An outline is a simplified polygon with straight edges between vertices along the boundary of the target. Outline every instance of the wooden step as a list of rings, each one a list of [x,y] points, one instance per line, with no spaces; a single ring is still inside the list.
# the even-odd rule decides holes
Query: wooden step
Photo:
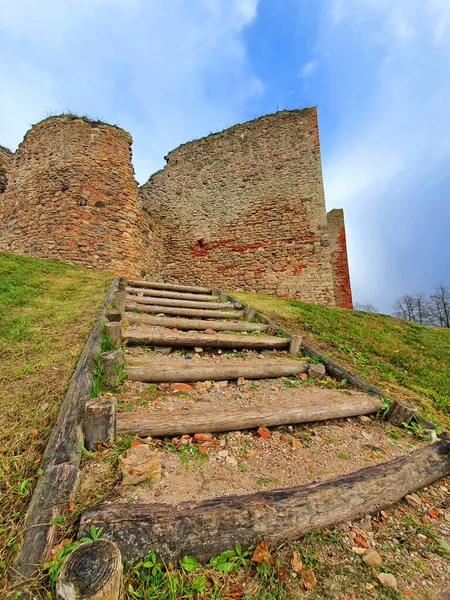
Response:
[[[244,315],[243,311],[236,311],[232,310],[228,311],[210,310],[187,308],[170,307],[158,305],[147,305],[136,302],[128,302],[126,305],[126,311],[138,310],[145,313],[173,315],[183,317],[194,317],[220,319],[235,319],[243,316]]]
[[[124,319],[129,321],[129,324],[159,326],[170,328],[175,328],[181,330],[204,330],[211,329],[215,331],[240,331],[245,332],[258,331],[262,332],[268,329],[270,325],[258,323],[236,322],[194,319],[187,319],[172,317],[160,317],[144,315],[140,315],[130,312],[125,312]]]
[[[309,368],[308,363],[294,361],[272,362],[259,360],[258,362],[251,361],[239,362],[230,361],[226,364],[215,366],[190,367],[188,360],[184,368],[156,368],[143,365],[139,366],[127,366],[126,371],[129,380],[151,383],[176,383],[187,382],[236,380],[240,377],[247,379],[263,379],[294,375],[307,372]]]
[[[132,287],[126,287],[126,292],[140,296],[150,296],[160,298],[169,298],[183,300],[190,300],[197,301],[212,302],[220,300],[220,297],[211,295],[186,293],[162,290],[148,289]]]
[[[133,344],[155,346],[192,347],[213,348],[235,348],[258,349],[288,349],[290,340],[285,338],[270,336],[260,336],[242,335],[222,334],[218,333],[214,334],[178,332],[173,332],[169,330],[159,330],[155,329],[130,327],[123,331],[123,339],[129,344]]]
[[[135,295],[128,295],[126,299],[129,301],[139,302],[140,304],[187,308],[214,310],[225,309],[234,307],[234,305],[230,303],[214,302],[199,302],[188,300],[184,300],[168,299],[152,297],[139,297]]]
[[[342,394],[335,394],[320,403],[303,398],[280,406],[263,405],[247,408],[239,408],[223,410],[183,410],[153,413],[147,412],[117,414],[117,432],[136,435],[158,437],[199,433],[208,433],[241,430],[255,428],[261,425],[272,426],[294,424],[327,420],[376,413],[381,409],[381,402],[378,398],[363,394],[346,395]]]
[[[367,514],[378,512],[399,501],[406,495],[450,474],[450,442],[444,438],[441,442],[426,445],[410,454],[328,480],[294,487],[240,495],[229,495],[196,502],[184,502],[174,506],[157,503],[148,504],[140,503],[101,504],[88,509],[82,514],[78,534],[79,538],[88,535],[91,528],[102,529],[104,537],[118,544],[123,559],[132,560],[143,556],[153,549],[164,562],[175,561],[186,555],[191,555],[204,562],[239,543],[244,549],[265,540],[274,545],[281,540],[294,539],[315,529],[330,528],[340,522],[356,520]]]
[[[128,280],[127,282],[130,287],[136,287],[150,289],[168,290],[180,292],[185,292],[197,294],[212,294],[212,289],[204,287],[197,286],[193,286],[174,284],[155,282],[143,280]]]

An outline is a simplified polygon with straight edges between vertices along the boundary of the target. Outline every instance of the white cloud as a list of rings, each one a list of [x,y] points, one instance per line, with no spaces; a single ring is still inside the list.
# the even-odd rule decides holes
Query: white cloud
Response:
[[[316,60],[309,60],[303,67],[300,72],[300,77],[302,78],[306,78],[308,77],[315,72],[318,66],[318,64]]]

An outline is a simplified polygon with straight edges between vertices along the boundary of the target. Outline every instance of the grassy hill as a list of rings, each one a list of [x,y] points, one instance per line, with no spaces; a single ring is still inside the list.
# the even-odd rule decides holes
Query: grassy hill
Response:
[[[17,547],[26,509],[39,473],[39,465],[46,442],[56,417],[59,406],[94,317],[102,301],[111,276],[52,261],[0,254],[0,509],[0,581]]]
[[[421,407],[421,413],[426,417],[449,427],[450,420],[450,329],[418,325],[385,315],[325,307],[289,299],[282,299],[267,295],[239,292],[229,292],[237,299],[256,308],[291,331],[304,336],[307,341],[354,372],[394,397],[407,398]]]

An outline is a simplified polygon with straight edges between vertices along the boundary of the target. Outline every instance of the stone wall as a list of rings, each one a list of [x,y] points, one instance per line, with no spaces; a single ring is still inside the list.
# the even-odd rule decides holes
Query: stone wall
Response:
[[[158,239],[153,221],[143,210],[137,195],[137,186],[131,161],[131,136],[121,128],[69,115],[62,115],[44,120],[31,128],[14,155],[6,191],[0,196],[0,251],[34,255],[84,266],[134,276],[143,275],[158,267]]]
[[[343,209],[333,209],[327,215],[331,257],[333,271],[335,291],[336,305],[345,308],[353,308],[348,264],[345,227]]]
[[[7,172],[10,166],[12,158],[12,153],[6,148],[0,145],[0,195],[5,191],[7,183]]]
[[[187,283],[212,284],[224,289],[241,289],[300,298],[308,301],[331,305],[340,304],[336,301],[324,196],[316,108],[277,112],[183,145],[168,154],[165,168],[152,176],[140,191],[145,208],[158,220],[163,248],[162,260],[164,277],[172,281]]]

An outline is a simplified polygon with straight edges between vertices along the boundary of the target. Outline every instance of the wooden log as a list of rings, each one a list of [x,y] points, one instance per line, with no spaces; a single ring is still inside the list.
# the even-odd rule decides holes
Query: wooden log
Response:
[[[121,323],[113,322],[113,323],[109,322],[105,324],[105,329],[111,341],[115,348],[120,348],[122,343],[122,336]]]
[[[183,292],[205,294],[211,294],[212,290],[209,288],[197,286],[192,286],[176,284],[171,284],[151,281],[133,280],[129,280],[128,283],[129,286],[150,289],[157,289],[170,290],[174,291]]]
[[[119,381],[121,367],[124,365],[123,353],[121,349],[105,352],[100,355],[101,357],[103,368],[103,376],[106,383],[112,386],[118,385]]]
[[[64,562],[59,572],[56,587],[57,598],[64,600],[118,600],[120,596],[122,573],[122,561],[119,548],[111,541],[104,539],[99,539],[92,542],[86,542],[77,547]]]
[[[132,324],[143,325],[160,326],[170,328],[175,328],[179,330],[204,330],[211,329],[217,331],[258,331],[262,332],[268,329],[268,325],[257,323],[237,322],[179,318],[173,317],[161,317],[144,315],[140,315],[130,312],[126,312],[124,318]]]
[[[297,355],[299,353],[301,346],[302,341],[302,337],[300,336],[294,335],[290,337],[289,349],[289,353],[293,355]]]
[[[244,314],[247,321],[251,322],[254,318],[257,310],[251,307],[246,307],[244,311]]]
[[[365,468],[327,481],[290,488],[238,496],[229,496],[198,502],[185,502],[175,506],[156,504],[105,504],[89,509],[82,514],[79,535],[85,535],[91,525],[104,528],[104,536],[118,544],[124,558],[129,560],[145,554],[153,548],[164,561],[174,561],[186,555],[192,555],[202,562],[240,543],[245,549],[263,539],[273,544],[285,539],[294,539],[314,529],[334,526],[343,521],[354,521],[368,514],[380,511],[399,501],[406,495],[450,474],[450,441],[443,440],[388,462]]]
[[[117,292],[116,292],[114,297],[114,301],[116,308],[122,313],[122,315],[125,310],[126,298],[127,296],[125,291],[119,291]]]
[[[381,401],[377,398],[363,394],[355,394],[349,395],[335,394],[332,398],[328,398],[320,403],[315,400],[301,399],[278,406],[261,406],[221,410],[215,409],[189,411],[183,410],[158,413],[143,412],[139,413],[123,413],[117,416],[117,431],[121,433],[137,434],[142,437],[160,437],[187,434],[242,430],[249,429],[263,425],[268,426],[284,425],[327,420],[376,413],[381,407]]]
[[[287,349],[290,340],[278,337],[222,334],[213,334],[182,332],[177,332],[135,328],[127,328],[123,333],[123,339],[129,344],[143,344],[153,346],[192,347],[215,348],[237,348],[260,349]]]
[[[401,428],[403,424],[409,424],[416,415],[418,411],[418,408],[409,402],[405,400],[398,399],[393,401],[385,418],[388,421],[393,425]]]
[[[171,368],[155,368],[143,366],[127,367],[128,380],[155,383],[185,382],[237,380],[240,376],[249,379],[261,379],[295,375],[301,373],[306,373],[309,367],[308,363],[289,361],[281,363],[273,363],[261,361],[253,362],[248,361],[237,364],[228,364],[211,367],[189,367],[175,369]]]
[[[126,278],[121,277],[119,280],[118,285],[118,291],[121,292],[125,291],[126,288],[128,284]]]
[[[220,309],[233,308],[233,305],[220,302],[199,302],[188,300],[180,300],[160,298],[150,297],[140,297],[128,295],[126,300],[133,302],[135,301],[145,305],[156,305],[170,307],[190,308],[197,309],[208,309],[206,310]]]
[[[106,317],[109,322],[120,322],[122,318],[122,313],[120,310],[116,309],[108,309],[106,313]]]
[[[164,290],[160,290],[140,288],[128,287],[127,286],[126,290],[129,294],[133,294],[163,298],[186,300],[202,301],[209,302],[213,302],[219,300],[219,295],[193,294],[180,292],[176,292]]]
[[[126,304],[126,310],[129,311],[138,310],[142,312],[149,313],[165,314],[169,315],[191,317],[209,318],[218,319],[233,319],[241,317],[244,314],[240,311],[229,311],[207,310],[187,308],[180,308],[161,306],[150,306],[136,302],[130,302]]]
[[[89,450],[95,449],[98,443],[113,443],[116,438],[116,420],[117,400],[113,397],[102,397],[88,400],[85,405],[83,427],[85,438],[85,447]]]
[[[50,559],[50,553],[58,538],[60,528],[57,517],[64,515],[68,501],[72,500],[79,482],[80,472],[77,466],[67,464],[61,464],[49,467],[39,479],[27,512],[27,517],[24,530],[21,550],[17,557],[14,567],[13,585],[19,588],[31,579],[37,577],[41,564]]]
[[[84,403],[79,400],[90,397],[92,382],[92,372],[94,364],[94,356],[100,349],[101,332],[107,307],[112,301],[117,283],[116,278],[109,288],[98,316],[92,328],[76,367],[58,414],[57,422],[51,434],[46,448],[44,452],[44,467],[66,462],[78,465],[81,457],[81,450],[84,438],[82,428]]]

